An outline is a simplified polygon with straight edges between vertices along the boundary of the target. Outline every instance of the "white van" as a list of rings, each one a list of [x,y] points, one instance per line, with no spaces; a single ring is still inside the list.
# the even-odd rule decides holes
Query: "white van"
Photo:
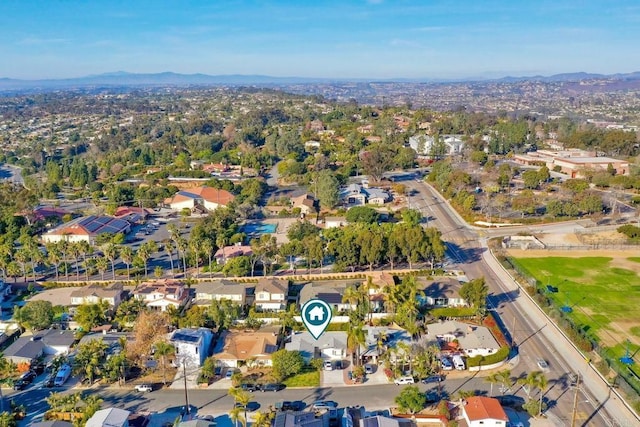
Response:
[[[452,360],[453,364],[457,371],[458,370],[465,370],[466,368],[466,366],[462,356],[458,355],[454,355],[452,358]]]
[[[70,365],[66,364],[64,364],[58,371],[54,380],[54,385],[58,387],[63,385],[71,375],[72,371],[72,369]]]

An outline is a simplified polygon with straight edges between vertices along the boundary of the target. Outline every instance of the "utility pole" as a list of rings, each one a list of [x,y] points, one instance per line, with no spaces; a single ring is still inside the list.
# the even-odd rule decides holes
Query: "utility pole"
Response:
[[[575,427],[576,423],[578,396],[580,379],[580,375],[581,374],[577,373],[577,378],[575,386],[574,398],[572,416],[571,427]]]
[[[190,417],[190,407],[188,397],[187,383],[186,364],[186,358],[183,358],[182,365],[183,363],[183,370],[184,388],[186,411],[187,418],[189,421]]]

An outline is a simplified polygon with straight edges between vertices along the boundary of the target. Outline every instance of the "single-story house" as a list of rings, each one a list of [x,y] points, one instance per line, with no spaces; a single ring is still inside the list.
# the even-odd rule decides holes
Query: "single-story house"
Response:
[[[317,415],[313,412],[309,411],[278,411],[273,422],[273,427],[329,427],[329,416]]]
[[[363,185],[354,183],[349,185],[341,191],[340,198],[343,204],[353,206],[358,206],[367,204],[382,205],[391,199],[389,193],[384,190],[377,188],[365,188]]]
[[[93,284],[73,290],[70,295],[71,299],[71,305],[95,304],[105,300],[113,311],[121,304],[124,292],[122,283],[115,283],[110,286],[105,286],[97,284]]]
[[[302,194],[302,195],[291,198],[292,209],[299,208],[302,215],[308,215],[316,212],[315,204],[315,200],[313,196],[307,193]]]
[[[110,408],[103,409],[96,411],[92,417],[88,419],[85,425],[87,427],[129,427],[129,423],[128,419],[132,412],[117,408],[112,407]]]
[[[454,320],[438,322],[427,325],[427,339],[437,340],[442,348],[446,348],[447,344],[457,340],[457,344],[458,349],[464,352],[466,356],[471,357],[479,355],[486,356],[495,353],[500,349],[500,345],[493,336],[488,328],[482,326],[472,325]]]
[[[211,344],[213,339],[213,334],[211,330],[207,328],[184,328],[175,331],[171,334],[170,342],[174,345],[176,358],[187,361],[191,366],[201,366],[205,359],[209,356]]]
[[[344,360],[347,356],[347,336],[346,332],[340,331],[329,331],[325,332],[316,340],[308,331],[294,333],[290,338],[292,341],[285,343],[285,349],[291,351],[299,351],[307,363],[314,358],[321,358],[324,360]]]
[[[423,290],[424,296],[420,295],[418,297],[419,301],[424,305],[437,308],[440,307],[463,307],[468,305],[466,300],[458,295],[461,285],[457,280],[445,278],[431,282],[425,286]]]
[[[482,396],[473,396],[465,399],[461,409],[462,415],[464,419],[469,427],[485,427],[489,426],[504,427],[507,425],[508,417],[498,400],[494,398]]]
[[[229,300],[239,305],[243,306],[252,304],[255,290],[255,286],[222,279],[218,280],[197,283],[194,287],[195,291],[196,304],[205,305],[209,305],[213,301]]]
[[[344,226],[348,223],[347,222],[346,218],[342,216],[328,216],[324,218],[324,228],[328,229],[331,228],[339,228]]]
[[[16,364],[23,363],[30,364],[42,355],[57,355],[68,354],[72,346],[76,340],[74,332],[69,330],[51,329],[36,332],[32,335],[23,335],[16,340],[4,351],[4,357]]]
[[[278,350],[277,341],[277,334],[272,332],[262,332],[258,331],[254,332],[240,331],[225,331],[218,340],[213,355],[221,366],[236,368],[242,363],[254,363],[260,366],[271,366],[272,362],[271,355]]]
[[[188,292],[183,284],[178,282],[166,281],[142,283],[138,288],[133,291],[133,297],[144,302],[149,308],[161,311],[166,311],[168,306],[172,306],[178,308],[185,305],[188,301]]]
[[[108,216],[98,216],[92,215],[90,216],[80,217],[59,226],[42,235],[43,242],[48,243],[55,243],[61,241],[76,242],[85,241],[93,245],[96,237],[101,234],[106,233],[116,234],[121,233],[126,234],[131,231],[131,225],[128,221]]]
[[[361,345],[360,352],[363,361],[369,361],[373,363],[377,363],[378,357],[389,348],[395,348],[399,351],[389,354],[394,362],[395,358],[402,359],[403,353],[397,346],[401,342],[410,346],[415,343],[409,333],[405,330],[381,326],[364,326],[365,336],[365,344]]]
[[[174,210],[180,211],[184,209],[194,210],[198,208],[210,211],[212,211],[222,206],[228,206],[236,197],[226,190],[213,188],[206,186],[202,186],[184,190],[178,191],[173,197],[165,199],[164,204]]]

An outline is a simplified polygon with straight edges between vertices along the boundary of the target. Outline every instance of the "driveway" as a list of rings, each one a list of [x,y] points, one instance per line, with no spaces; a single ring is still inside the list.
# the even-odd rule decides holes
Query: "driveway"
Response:
[[[322,387],[343,386],[345,385],[345,378],[347,370],[345,369],[335,369],[330,371],[325,370],[321,371],[321,378],[320,382]]]

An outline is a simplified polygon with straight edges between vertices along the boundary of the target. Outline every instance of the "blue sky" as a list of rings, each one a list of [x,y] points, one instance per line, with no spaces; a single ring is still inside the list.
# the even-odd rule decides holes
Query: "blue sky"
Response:
[[[118,71],[145,73],[168,71],[190,73],[352,78],[451,78],[517,76],[582,71],[604,73],[640,71],[640,3],[636,0],[514,0],[508,1],[486,0],[313,0],[174,0],[0,0],[0,77],[31,79],[74,77]]]

